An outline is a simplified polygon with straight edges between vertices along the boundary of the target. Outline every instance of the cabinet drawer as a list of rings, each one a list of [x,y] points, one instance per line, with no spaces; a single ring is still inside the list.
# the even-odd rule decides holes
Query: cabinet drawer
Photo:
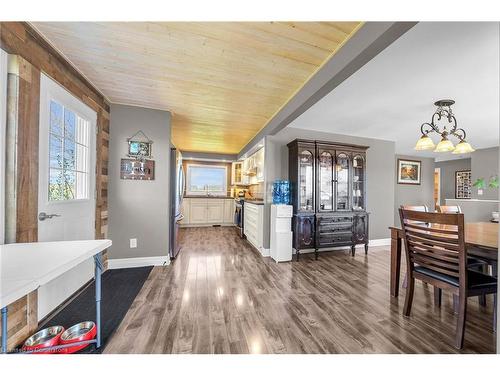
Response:
[[[339,245],[350,245],[352,242],[352,234],[322,234],[320,233],[318,237],[318,245],[321,246],[325,246],[330,245],[334,246]]]
[[[352,231],[352,224],[350,223],[346,224],[344,223],[336,224],[338,223],[332,224],[327,224],[321,223],[318,229],[321,235],[322,234],[326,234],[351,233]]]
[[[353,219],[352,216],[321,216],[317,218],[319,225],[328,224],[348,223],[352,223]]]

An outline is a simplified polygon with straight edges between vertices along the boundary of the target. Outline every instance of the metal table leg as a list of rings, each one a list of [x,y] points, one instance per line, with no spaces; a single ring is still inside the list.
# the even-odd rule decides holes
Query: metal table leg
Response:
[[[101,278],[102,268],[101,253],[97,253],[99,254],[94,255],[95,271],[95,291],[96,313],[96,331],[97,329],[96,338],[96,348],[99,348],[101,345],[101,310],[100,306],[101,300]]]
[[[7,306],[6,306],[1,309],[2,329],[1,351],[3,354],[7,353],[7,331],[8,333],[7,326],[7,316],[8,310]]]

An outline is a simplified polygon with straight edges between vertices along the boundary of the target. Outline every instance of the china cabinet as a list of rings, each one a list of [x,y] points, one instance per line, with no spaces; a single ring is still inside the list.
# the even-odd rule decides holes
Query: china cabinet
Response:
[[[366,253],[368,249],[368,214],[366,210],[366,151],[368,147],[338,143],[303,140],[298,139],[288,144],[289,152],[289,177],[291,184],[291,193],[294,210],[293,222],[294,246],[298,258],[302,249],[314,249],[317,258],[319,248],[331,248],[343,246],[350,246],[352,255],[355,255],[355,245],[364,244]]]

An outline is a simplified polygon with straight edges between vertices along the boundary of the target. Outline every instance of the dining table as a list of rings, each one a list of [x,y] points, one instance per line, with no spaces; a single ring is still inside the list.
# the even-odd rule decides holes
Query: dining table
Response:
[[[467,250],[467,254],[483,259],[492,264],[495,272],[497,268],[498,252],[499,223],[494,222],[473,222],[465,224],[465,239]],[[391,234],[391,254],[390,277],[390,295],[397,298],[399,292],[401,261],[402,241],[404,237],[403,228],[396,226],[389,227]],[[439,226],[439,224],[431,224],[431,226]]]

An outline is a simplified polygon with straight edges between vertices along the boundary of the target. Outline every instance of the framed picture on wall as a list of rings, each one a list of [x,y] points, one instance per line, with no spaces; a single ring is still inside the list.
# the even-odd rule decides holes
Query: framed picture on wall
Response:
[[[398,168],[397,173],[397,183],[399,184],[420,185],[421,181],[421,161],[412,160],[398,159],[397,168]]]
[[[455,199],[470,199],[471,197],[472,184],[471,175],[471,170],[464,170],[460,171],[455,171]]]

